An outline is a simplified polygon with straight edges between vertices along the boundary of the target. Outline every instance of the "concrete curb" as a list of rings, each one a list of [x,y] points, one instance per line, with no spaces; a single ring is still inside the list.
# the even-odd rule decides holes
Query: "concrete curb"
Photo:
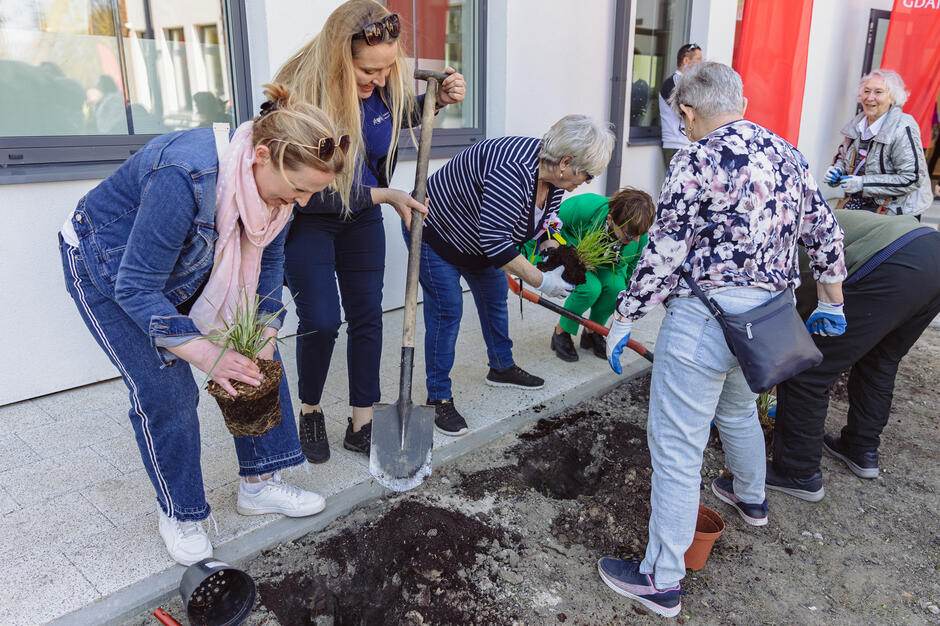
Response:
[[[283,518],[229,542],[215,550],[215,558],[233,565],[243,565],[265,550],[277,544],[294,540],[309,533],[322,530],[338,518],[385,495],[387,491],[371,479],[355,485],[329,497],[324,511],[311,518]],[[539,419],[554,415],[589,398],[604,394],[616,387],[651,370],[652,365],[642,358],[625,365],[623,375],[606,374],[540,403],[538,412],[531,407],[467,435],[434,453],[433,467],[438,468],[482,447],[507,434],[521,430]],[[178,593],[178,586],[185,567],[175,566],[49,623],[55,626],[98,624],[119,624],[150,607],[159,605]]]

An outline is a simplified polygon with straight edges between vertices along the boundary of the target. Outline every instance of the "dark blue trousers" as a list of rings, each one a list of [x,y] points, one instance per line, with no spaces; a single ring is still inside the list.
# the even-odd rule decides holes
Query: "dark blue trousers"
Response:
[[[370,407],[380,400],[379,372],[382,344],[382,292],[385,262],[385,234],[380,206],[376,206],[356,214],[348,220],[335,217],[297,214],[291,224],[285,246],[285,270],[288,286],[293,296],[299,319],[297,346],[297,362],[299,381],[299,399],[306,404],[320,403],[341,319],[340,308],[341,303],[347,325],[347,358],[350,406]]]

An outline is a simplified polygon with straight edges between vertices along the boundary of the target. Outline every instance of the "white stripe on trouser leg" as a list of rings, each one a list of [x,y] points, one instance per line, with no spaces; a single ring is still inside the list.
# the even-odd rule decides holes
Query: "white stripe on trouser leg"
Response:
[[[172,501],[166,481],[160,470],[153,444],[152,436],[149,430],[149,420],[140,403],[136,385],[114,351],[87,303],[81,287],[81,282],[75,265],[74,248],[70,246],[68,251],[69,267],[72,274],[74,288],[78,295],[84,311],[94,327],[97,334],[112,360],[117,366],[125,379],[131,387],[134,409],[141,420],[146,446],[157,480],[166,502],[169,516],[173,517],[174,510]]]

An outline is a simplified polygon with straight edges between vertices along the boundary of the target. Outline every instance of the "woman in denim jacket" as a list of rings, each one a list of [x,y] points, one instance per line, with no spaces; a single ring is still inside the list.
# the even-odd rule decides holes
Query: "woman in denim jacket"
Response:
[[[299,431],[303,451],[310,462],[323,463],[330,455],[321,398],[341,320],[340,303],[347,323],[347,369],[351,414],[345,434],[344,448],[369,455],[373,407],[380,399],[379,373],[382,343],[382,292],[385,269],[386,237],[380,203],[390,204],[407,224],[413,210],[426,210],[405,191],[388,188],[397,160],[398,139],[401,129],[419,124],[423,97],[415,97],[405,52],[400,39],[402,24],[399,16],[373,0],[349,0],[332,11],[321,32],[279,69],[276,80],[293,88],[299,97],[322,108],[351,138],[350,153],[356,160],[331,187],[329,192],[314,195],[308,203],[298,203],[285,248],[285,272],[299,318],[297,346],[298,387],[301,405]],[[450,76],[442,82],[438,95],[438,106],[456,103],[464,99],[466,85],[462,75],[447,67]],[[337,190],[349,190],[345,199]]]
[[[263,115],[238,127],[221,161],[212,129],[204,128],[175,132],[152,139],[113,174],[83,197],[60,231],[60,246],[67,288],[90,332],[120,373],[130,393],[130,417],[145,467],[160,503],[159,530],[173,559],[185,566],[212,555],[212,547],[200,521],[210,516],[201,475],[197,385],[187,362],[201,370],[234,396],[231,380],[259,386],[262,372],[254,362],[231,350],[221,348],[206,338],[242,297],[264,296],[259,307],[263,313],[280,312],[284,241],[293,202],[305,203],[311,194],[325,188],[343,168],[344,154],[335,148],[335,127],[322,111],[311,105],[296,103],[283,85],[269,85]],[[324,509],[323,497],[280,482],[279,471],[303,462],[291,406],[286,376],[280,382],[281,423],[263,436],[234,438],[239,464],[238,512],[248,515],[278,512],[290,516],[308,516]],[[280,360],[273,341],[261,353],[259,358]],[[284,313],[263,332],[268,337],[275,337]]]

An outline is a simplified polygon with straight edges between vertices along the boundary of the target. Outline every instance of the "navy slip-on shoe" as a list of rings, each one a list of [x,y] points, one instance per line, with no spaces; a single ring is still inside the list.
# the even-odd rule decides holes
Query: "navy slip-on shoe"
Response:
[[[794,477],[782,474],[775,470],[772,462],[768,461],[766,469],[765,488],[781,492],[811,502],[819,502],[824,496],[824,491],[821,471],[817,470],[811,476],[803,478]]]
[[[878,454],[877,450],[850,456],[844,447],[839,435],[829,434],[824,435],[823,449],[830,455],[843,461],[854,474],[860,478],[873,479],[879,477]]]
[[[637,601],[655,613],[667,617],[675,617],[681,610],[680,596],[682,592],[679,584],[664,590],[660,590],[655,587],[650,576],[639,572],[639,562],[632,560],[626,560],[609,557],[604,557],[599,560],[597,565],[600,576],[607,586],[619,594]]]
[[[733,506],[737,511],[743,520],[750,525],[757,526],[762,526],[768,524],[768,507],[766,497],[762,503],[758,504],[747,503],[742,501],[734,494],[733,487],[733,481],[725,478],[717,478],[711,483],[711,488],[714,494],[722,501]]]

